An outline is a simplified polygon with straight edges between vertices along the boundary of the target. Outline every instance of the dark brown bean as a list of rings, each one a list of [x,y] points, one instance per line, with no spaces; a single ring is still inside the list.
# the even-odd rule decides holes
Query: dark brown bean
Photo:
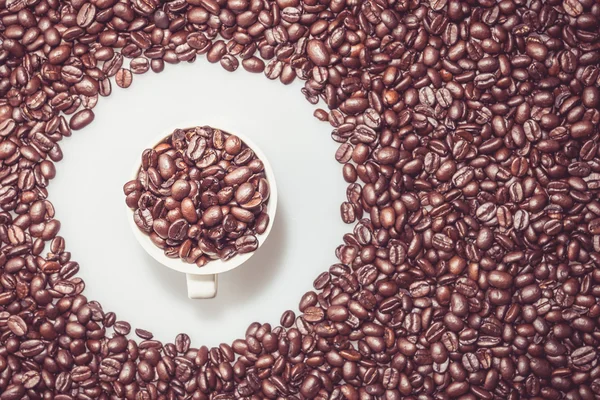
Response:
[[[94,120],[95,116],[92,110],[85,109],[78,112],[72,116],[69,123],[69,127],[73,130],[78,130],[82,129],[88,125]]]

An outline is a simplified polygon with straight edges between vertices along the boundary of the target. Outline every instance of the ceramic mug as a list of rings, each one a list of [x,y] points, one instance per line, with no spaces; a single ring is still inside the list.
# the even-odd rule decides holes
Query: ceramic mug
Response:
[[[150,256],[163,265],[176,271],[186,274],[188,297],[192,299],[204,299],[216,297],[218,286],[218,274],[229,271],[240,266],[254,255],[256,251],[237,255],[226,261],[218,259],[212,260],[202,267],[187,263],[179,258],[170,258],[165,255],[163,250],[158,247],[153,243],[148,235],[140,230],[134,221],[132,208],[126,207],[128,220],[133,233],[140,245]],[[259,249],[265,241],[271,231],[276,213],[277,203],[277,189],[273,170],[264,153],[247,137],[242,134],[234,133],[250,148],[263,163],[265,172],[270,188],[270,194],[267,206],[267,212],[270,218],[269,224],[265,232],[261,235],[257,235]],[[146,148],[152,148],[164,140],[166,136],[161,136]],[[132,180],[136,179],[140,166],[139,162],[135,168]]]

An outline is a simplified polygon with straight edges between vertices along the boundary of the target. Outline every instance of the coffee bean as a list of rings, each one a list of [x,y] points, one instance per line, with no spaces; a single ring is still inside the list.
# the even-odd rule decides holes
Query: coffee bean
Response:
[[[368,108],[369,104],[368,99],[364,98],[350,98],[340,105],[340,109],[346,113],[351,115],[355,115],[364,112]]]
[[[229,154],[233,155],[237,155],[242,149],[242,143],[238,136],[232,135],[230,135],[225,141],[224,145],[225,151]]]
[[[255,186],[248,182],[244,182],[237,189],[235,193],[235,199],[238,204],[242,204],[246,203],[252,199],[256,192]]]
[[[68,59],[69,55],[70,57],[71,47],[65,44],[57,47],[50,51],[48,55],[48,59],[50,63],[56,65],[61,64]]]
[[[235,241],[235,245],[236,249],[239,253],[246,253],[254,251],[258,248],[258,241],[255,235],[246,235],[239,238]]]
[[[69,127],[74,130],[78,130],[82,129],[93,121],[95,117],[94,113],[90,110],[84,109],[74,114],[69,123]]]
[[[583,12],[583,8],[580,3],[574,0],[565,0],[563,3],[563,7],[566,13],[571,16],[573,17],[577,17],[578,16]]]
[[[152,381],[155,377],[155,371],[151,364],[150,364],[146,361],[140,361],[138,365],[137,366],[137,370],[140,377],[143,381],[148,382]]]
[[[18,336],[23,336],[27,333],[28,329],[27,323],[19,316],[15,315],[8,317],[7,325],[10,331],[14,334]]]
[[[188,146],[185,153],[191,161],[197,161],[201,159],[205,152],[207,147],[207,142],[205,138],[200,136],[193,136],[189,141]]]
[[[131,329],[131,325],[128,322],[124,321],[116,321],[114,325],[114,328],[115,332],[121,335],[128,335]]]
[[[347,309],[344,307],[340,305],[336,305],[329,307],[327,310],[327,318],[332,321],[337,322],[343,322],[347,319],[349,314]]]
[[[574,366],[578,369],[584,371],[588,370],[594,366],[597,362],[597,353],[594,348],[589,346],[584,346],[586,347],[581,347],[574,350],[571,355],[571,359]]]
[[[313,375],[308,375],[303,381],[300,387],[300,392],[305,398],[310,399],[314,398],[317,394],[321,387],[321,382],[318,378]]]
[[[139,328],[135,330],[136,335],[143,339],[149,340],[153,338],[153,334],[150,332],[143,329],[139,329]]]
[[[0,159],[8,159],[12,156],[14,155],[17,150],[17,145],[10,141],[5,140],[5,141],[0,142]]]
[[[600,91],[594,86],[588,86],[583,90],[582,97],[582,101],[585,106],[589,108],[597,108],[600,104]]]
[[[336,152],[335,157],[337,161],[341,163],[345,163],[349,161],[351,159],[353,151],[352,146],[346,143],[345,143],[340,146]]]
[[[442,234],[435,234],[432,239],[432,244],[435,249],[444,251],[448,252],[452,250],[454,248],[454,244],[452,240],[448,237]]]
[[[229,54],[225,54],[220,60],[221,65],[226,71],[231,72],[236,71],[239,66],[239,61],[233,56]]]
[[[263,234],[267,229],[269,225],[270,219],[269,215],[267,213],[263,212],[256,218],[256,233],[259,234]]]
[[[330,62],[330,56],[328,51],[324,43],[319,40],[313,39],[308,42],[307,47],[307,52],[308,56],[313,63],[318,66],[328,66]]]
[[[150,66],[150,63],[146,58],[142,57],[137,57],[132,60],[131,59],[130,66],[131,72],[134,74],[141,74],[145,73],[149,70]]]
[[[225,184],[230,185],[239,185],[245,182],[249,179],[253,172],[247,167],[240,167],[235,169],[226,175],[223,180],[224,180]]]
[[[171,195],[175,200],[180,201],[187,197],[189,194],[191,189],[191,185],[188,181],[180,179],[174,182],[171,188]]]
[[[513,219],[513,225],[516,230],[521,231],[527,228],[527,227],[529,223],[529,215],[526,211],[520,210],[518,210],[514,216]]]
[[[265,68],[265,64],[262,60],[258,58],[253,56],[242,61],[242,65],[245,70],[249,72],[255,73],[259,73],[263,72]]]
[[[572,137],[577,139],[586,137],[591,135],[594,130],[592,123],[588,121],[581,121],[577,122],[571,126],[570,133]]]
[[[171,224],[168,230],[168,238],[177,241],[181,241],[186,237],[189,225],[185,219],[178,219]]]
[[[212,206],[205,211],[202,216],[202,221],[206,226],[211,227],[215,225],[221,221],[223,217],[222,210],[220,206],[216,205],[217,206]]]
[[[25,387],[21,384],[15,384],[13,385],[9,385],[3,392],[0,396],[0,399],[5,400],[16,400],[20,399],[25,395],[26,391]]]
[[[488,280],[489,284],[495,287],[502,289],[508,289],[512,287],[513,279],[511,275],[505,272],[499,271],[491,271],[488,276]]]
[[[530,285],[525,287],[526,288],[521,289],[521,300],[525,303],[532,303],[536,301],[540,298],[541,294],[541,290],[538,285],[534,284]]]
[[[282,315],[281,320],[280,322],[282,326],[288,328],[292,327],[293,324],[295,319],[295,314],[293,311],[289,310]]]
[[[158,156],[158,165],[157,163],[158,171],[163,180],[167,180],[172,177],[175,173],[177,168],[174,161],[170,155],[166,154],[162,154]]]

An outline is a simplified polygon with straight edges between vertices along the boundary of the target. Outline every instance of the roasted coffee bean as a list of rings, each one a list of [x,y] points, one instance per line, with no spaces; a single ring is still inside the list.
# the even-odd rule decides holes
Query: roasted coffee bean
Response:
[[[85,109],[78,112],[72,116],[69,123],[69,127],[73,130],[78,130],[82,129],[88,125],[93,121],[95,117],[94,113],[90,110]]]
[[[226,71],[231,72],[235,71],[239,67],[239,63],[238,59],[234,57],[235,56],[229,54],[225,54],[220,60],[221,65]]]
[[[254,56],[247,58],[242,61],[242,65],[245,70],[249,72],[256,73],[261,73],[265,70],[265,66],[264,62],[260,59]]]
[[[330,55],[324,43],[319,40],[314,39],[310,40],[306,46],[307,54],[310,59],[315,65],[320,66],[325,66],[329,65],[330,59]]]
[[[115,81],[119,87],[123,88],[127,88],[131,86],[133,78],[133,74],[132,76],[131,70],[122,68],[116,72],[115,79]]]
[[[513,281],[513,277],[509,274],[505,272],[499,271],[493,271],[488,274],[488,280],[489,284],[495,287],[502,289],[508,289],[512,287]]]
[[[150,62],[146,58],[142,57],[138,57],[131,60],[130,65],[130,69],[132,73],[137,74],[141,74],[145,73],[149,70],[150,66]]]
[[[239,238],[235,241],[235,245],[236,249],[239,253],[246,253],[254,251],[258,248],[258,239],[253,235],[246,235]]]
[[[11,332],[17,336],[23,336],[27,333],[28,329],[27,323],[18,315],[14,315],[9,317],[8,316],[7,324],[8,328]]]

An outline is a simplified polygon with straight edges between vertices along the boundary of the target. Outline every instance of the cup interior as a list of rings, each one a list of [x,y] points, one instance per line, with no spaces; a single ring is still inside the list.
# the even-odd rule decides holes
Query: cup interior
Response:
[[[140,230],[135,223],[133,217],[133,210],[126,206],[127,216],[130,226],[135,237],[144,250],[156,261],[169,268],[186,274],[207,275],[215,274],[225,272],[233,269],[241,265],[255,254],[260,248],[267,238],[271,231],[275,218],[277,206],[277,188],[273,170],[267,158],[260,148],[247,137],[240,133],[223,130],[225,132],[238,136],[248,147],[252,149],[258,158],[263,162],[266,176],[269,183],[270,192],[269,201],[267,205],[267,212],[269,216],[269,225],[264,233],[256,236],[258,240],[258,248],[253,252],[243,254],[239,254],[226,261],[220,259],[212,260],[202,267],[187,263],[179,258],[170,258],[165,255],[162,249],[158,247],[151,241],[150,237]],[[152,148],[156,145],[164,140],[170,133],[155,139],[147,148]],[[134,168],[132,179],[136,179],[140,166],[140,162],[138,161]],[[196,125],[187,125],[189,127]]]

